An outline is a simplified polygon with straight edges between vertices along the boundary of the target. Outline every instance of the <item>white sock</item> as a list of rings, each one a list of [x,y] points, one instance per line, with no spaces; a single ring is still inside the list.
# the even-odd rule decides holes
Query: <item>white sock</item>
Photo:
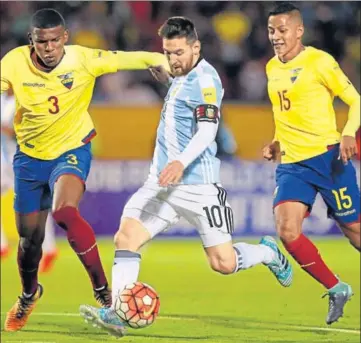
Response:
[[[258,264],[263,263],[268,264],[273,260],[275,252],[267,246],[260,244],[256,245],[238,242],[233,245],[235,252],[237,266],[235,272],[246,269],[250,268]]]
[[[119,293],[122,292],[126,285],[136,282],[138,278],[140,266],[141,256],[139,253],[135,253],[127,250],[115,250],[114,264],[112,268],[112,303],[114,308],[115,301]]]
[[[55,233],[55,226],[51,217],[49,215],[46,222],[45,231],[45,235],[42,247],[43,249],[43,253],[50,253],[56,250]]]
[[[5,234],[2,228],[2,226],[0,227],[1,235],[1,249],[4,248],[6,248],[8,246],[8,242]]]

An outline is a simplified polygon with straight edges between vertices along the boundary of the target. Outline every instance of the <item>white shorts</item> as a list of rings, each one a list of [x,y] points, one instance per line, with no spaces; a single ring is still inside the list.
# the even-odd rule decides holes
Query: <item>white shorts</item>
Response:
[[[215,246],[230,241],[233,230],[233,215],[232,210],[227,201],[226,196],[226,192],[219,184],[191,185],[179,185],[167,188],[161,187],[153,182],[147,181],[130,199],[127,203],[122,214],[122,218],[126,217],[135,219],[141,222],[148,231],[152,238],[179,221],[180,217],[184,217],[190,224],[195,226],[205,247]]]

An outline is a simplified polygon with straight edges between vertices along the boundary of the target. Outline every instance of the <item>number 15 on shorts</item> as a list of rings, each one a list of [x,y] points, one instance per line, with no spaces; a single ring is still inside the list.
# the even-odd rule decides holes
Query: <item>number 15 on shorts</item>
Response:
[[[214,206],[207,206],[203,207],[203,211],[204,210],[211,228],[215,227],[220,229],[222,228],[226,228],[226,232],[230,234],[234,233],[234,227],[233,212],[231,208],[217,205],[212,205]]]
[[[347,191],[347,187],[343,187],[338,190],[332,190],[332,192],[335,198],[338,210],[346,209],[350,209],[352,206],[352,197],[344,193],[348,192]]]

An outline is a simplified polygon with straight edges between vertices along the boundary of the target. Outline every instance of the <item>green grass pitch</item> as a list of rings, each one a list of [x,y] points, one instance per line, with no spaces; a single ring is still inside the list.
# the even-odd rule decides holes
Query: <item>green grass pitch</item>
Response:
[[[343,280],[352,284],[355,294],[351,302],[347,303],[344,319],[328,328],[324,322],[328,304],[326,299],[320,299],[324,289],[292,262],[295,268],[294,284],[289,288],[282,288],[271,273],[263,265],[231,276],[224,276],[214,273],[208,266],[200,242],[196,241],[183,241],[157,240],[148,245],[143,251],[140,280],[150,284],[159,292],[161,303],[160,315],[152,326],[141,330],[128,330],[128,336],[118,342],[151,343],[172,343],[195,342],[220,343],[272,343],[360,342],[360,254],[350,246],[344,238],[315,240],[324,259]],[[11,255],[1,264],[1,342],[32,343],[85,343],[118,341],[101,331],[86,324],[78,315],[79,304],[87,303],[94,304],[91,288],[86,274],[77,258],[64,240],[59,240],[60,255],[52,272],[39,278],[44,286],[44,295],[23,330],[15,333],[7,333],[2,330],[6,313],[15,301],[20,292],[20,284],[16,263],[16,255],[14,247]],[[109,278],[113,259],[113,247],[111,239],[99,241],[101,255]]]

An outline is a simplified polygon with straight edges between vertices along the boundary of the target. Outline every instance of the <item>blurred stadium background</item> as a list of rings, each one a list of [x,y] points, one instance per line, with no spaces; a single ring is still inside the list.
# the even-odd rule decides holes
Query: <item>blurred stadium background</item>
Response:
[[[116,2],[48,1],[38,2],[0,1],[0,40],[1,56],[16,46],[26,44],[29,21],[34,10],[46,7],[58,9],[64,16],[70,31],[70,43],[105,49],[161,51],[161,41],[157,35],[157,28],[171,15],[186,15],[195,21],[202,44],[204,57],[216,67],[222,78],[225,90],[222,126],[218,135],[219,155],[223,160],[222,181],[234,210],[237,236],[254,236],[245,240],[255,242],[263,234],[275,234],[272,213],[275,164],[262,161],[261,148],[274,137],[273,120],[266,89],[265,66],[272,53],[267,36],[267,13],[273,2],[180,2],[120,1]],[[226,277],[210,272],[200,244],[178,238],[196,235],[194,229],[184,221],[165,234],[179,239],[155,241],[144,250],[140,279],[154,286],[162,297],[160,324],[143,331],[132,331],[125,342],[178,343],[206,340],[211,343],[240,342],[357,343],[360,335],[359,255],[341,236],[334,224],[327,218],[324,204],[318,199],[311,217],[306,220],[305,232],[322,237],[316,241],[324,258],[340,276],[353,285],[356,299],[348,305],[345,318],[330,329],[323,326],[328,301],[320,299],[321,286],[295,266],[295,283],[290,289],[282,290],[265,268],[255,268],[242,274]],[[101,77],[97,82],[90,111],[99,135],[93,141],[94,160],[81,210],[86,219],[92,224],[98,236],[105,235],[99,240],[100,252],[109,278],[113,259],[112,234],[116,231],[124,204],[147,177],[162,102],[167,90],[154,81],[148,71],[136,72],[122,72]],[[59,239],[60,256],[51,274],[40,276],[46,292],[27,327],[15,334],[1,332],[3,342],[38,342],[59,343],[108,341],[108,336],[82,323],[77,315],[79,304],[93,301],[86,274],[65,239]],[[360,90],[360,2],[296,2],[303,12],[306,28],[305,43],[324,49],[335,57],[356,87]],[[16,246],[14,241],[10,257],[1,263],[1,323],[20,290],[16,261]],[[17,238],[12,207],[13,192],[2,197],[1,205],[3,226],[10,238]],[[337,121],[341,128],[347,118],[347,108],[337,102]],[[355,162],[359,174],[359,163]]]
[[[273,175],[275,164],[262,162],[261,147],[273,138],[273,120],[266,88],[265,65],[273,53],[268,41],[266,28],[267,14],[273,2],[182,2],[120,1],[116,2],[48,1],[39,2],[1,1],[1,55],[19,45],[27,44],[27,34],[30,17],[35,10],[46,7],[58,9],[65,17],[70,33],[70,44],[78,44],[90,47],[117,50],[136,50],[161,51],[161,41],[157,35],[157,29],[169,16],[178,15],[188,16],[195,22],[201,42],[204,57],[216,67],[221,76],[225,90],[222,126],[218,135],[219,155],[223,158],[222,181],[229,194],[229,201],[234,206],[236,233],[244,235],[259,235],[265,233],[274,233],[271,205],[274,186]],[[153,150],[154,140],[162,101],[167,89],[154,81],[148,71],[138,71],[102,76],[97,82],[90,111],[99,135],[93,141],[94,161],[81,211],[93,226],[98,235],[115,233],[124,204],[129,197],[145,180]],[[303,12],[306,28],[305,43],[326,50],[336,58],[356,87],[360,90],[360,2],[296,2]],[[337,228],[326,218],[323,203],[318,201],[312,216],[307,221],[306,232],[317,234],[338,234]],[[12,194],[7,194],[2,201],[4,226],[14,234],[12,207]],[[195,230],[185,222],[181,222],[166,235],[195,235]],[[337,103],[338,122],[341,127],[347,118],[347,107]]]

